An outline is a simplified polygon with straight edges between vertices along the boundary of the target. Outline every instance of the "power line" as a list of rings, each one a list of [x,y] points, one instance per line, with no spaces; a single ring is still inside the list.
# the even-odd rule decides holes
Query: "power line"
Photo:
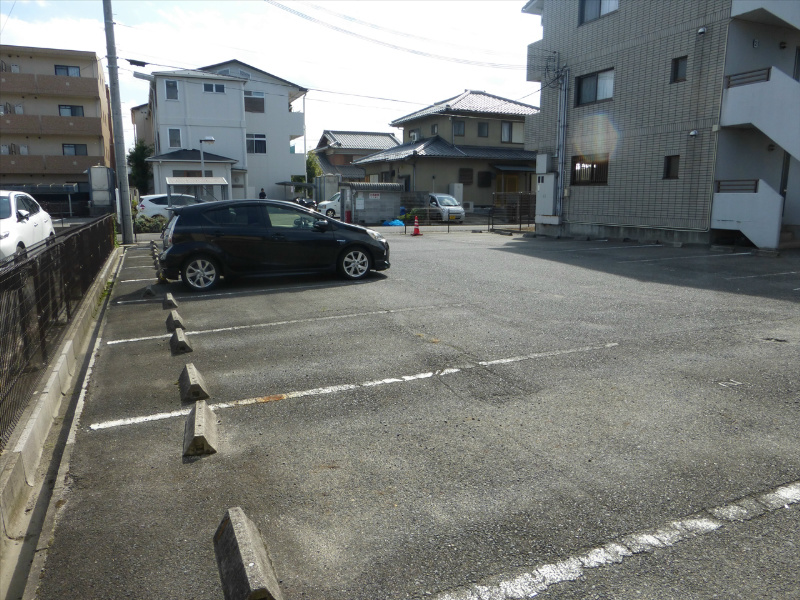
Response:
[[[435,39],[409,33],[385,27],[372,23],[341,13],[332,10],[322,6],[309,3],[305,4],[316,10],[330,14],[346,21],[358,24],[375,30],[389,33],[397,36],[429,42],[436,44],[475,51],[477,49],[473,46],[467,46],[450,42],[442,39]],[[481,54],[508,56],[509,52],[498,51],[494,51],[486,49],[480,49]]]
[[[274,0],[265,0],[263,1],[300,18],[343,34],[351,36],[361,40],[383,46],[395,50],[427,58],[449,62],[474,66],[501,69],[509,69],[514,70],[521,69],[525,69],[526,65],[495,63],[444,56],[410,48],[400,46],[362,35],[328,23],[284,5]]]

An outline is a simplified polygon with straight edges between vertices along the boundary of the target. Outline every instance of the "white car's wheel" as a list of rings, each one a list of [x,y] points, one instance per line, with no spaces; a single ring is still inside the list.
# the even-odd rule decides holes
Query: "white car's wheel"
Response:
[[[327,216],[332,218],[335,217],[336,212],[332,209],[328,209],[325,214]]]

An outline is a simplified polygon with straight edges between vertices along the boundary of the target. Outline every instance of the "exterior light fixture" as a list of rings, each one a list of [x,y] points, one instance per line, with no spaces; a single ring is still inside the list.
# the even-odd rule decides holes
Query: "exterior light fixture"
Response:
[[[698,130],[693,130],[689,132],[689,136],[694,137],[698,135]]]

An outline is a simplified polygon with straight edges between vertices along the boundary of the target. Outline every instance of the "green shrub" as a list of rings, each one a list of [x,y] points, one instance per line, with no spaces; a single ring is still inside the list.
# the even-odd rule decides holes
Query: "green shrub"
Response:
[[[159,233],[163,230],[167,223],[167,219],[160,215],[152,217],[148,217],[144,215],[137,215],[134,221],[134,233]]]

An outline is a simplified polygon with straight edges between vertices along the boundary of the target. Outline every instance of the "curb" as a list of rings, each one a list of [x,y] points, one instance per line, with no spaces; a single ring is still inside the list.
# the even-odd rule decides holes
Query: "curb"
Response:
[[[0,457],[0,518],[2,522],[2,533],[9,538],[15,535],[13,527],[23,513],[29,497],[36,483],[36,472],[42,455],[44,444],[61,407],[62,398],[69,396],[74,384],[74,380],[86,358],[88,344],[100,307],[97,301],[105,286],[114,265],[118,263],[121,255],[121,248],[117,247],[112,252],[85,296],[56,354],[55,364],[46,368],[50,371],[43,389],[25,411],[17,428],[19,435],[13,434],[7,448],[14,449]]]

